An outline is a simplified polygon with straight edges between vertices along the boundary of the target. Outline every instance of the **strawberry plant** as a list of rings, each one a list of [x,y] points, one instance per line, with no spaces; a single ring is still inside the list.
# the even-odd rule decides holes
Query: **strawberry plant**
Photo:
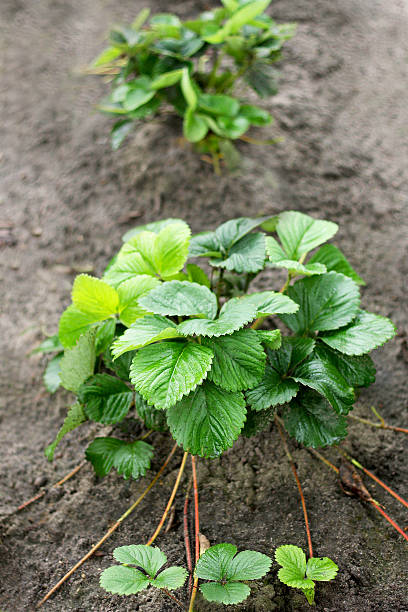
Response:
[[[149,19],[149,10],[144,9],[130,26],[115,26],[110,35],[110,46],[101,53],[91,68],[91,72],[113,76],[110,95],[97,107],[100,111],[116,118],[111,134],[113,149],[118,148],[137,122],[168,111],[182,119],[184,138],[196,146],[197,150],[211,156],[215,169],[219,172],[219,160],[223,155],[231,165],[238,156],[232,141],[242,138],[250,128],[269,125],[272,121],[271,114],[232,94],[237,83],[245,82],[259,97],[267,97],[277,92],[277,72],[273,65],[281,56],[282,45],[294,35],[294,24],[278,24],[264,13],[271,0],[223,0],[220,7],[204,12],[195,19],[183,21],[173,14],[158,14]]]

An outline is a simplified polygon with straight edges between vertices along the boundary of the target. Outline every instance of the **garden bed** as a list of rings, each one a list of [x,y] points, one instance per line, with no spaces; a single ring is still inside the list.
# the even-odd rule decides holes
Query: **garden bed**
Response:
[[[276,147],[245,147],[242,173],[219,177],[187,147],[180,146],[177,126],[168,123],[143,125],[120,152],[110,152],[107,118],[92,111],[103,90],[103,84],[94,77],[81,77],[77,72],[101,50],[106,32],[113,21],[130,20],[146,3],[130,1],[96,3],[82,0],[30,2],[26,0],[2,0],[2,92],[5,127],[0,160],[2,268],[4,311],[2,323],[2,403],[0,439],[3,461],[0,479],[0,609],[31,610],[52,585],[94,544],[142,491],[144,482],[125,481],[114,472],[100,482],[87,465],[63,487],[54,490],[25,511],[6,517],[22,502],[68,473],[79,461],[96,425],[87,425],[62,441],[53,464],[46,461],[42,449],[53,440],[70,400],[67,392],[50,397],[42,388],[43,358],[26,355],[43,338],[43,332],[54,333],[60,312],[67,305],[73,277],[79,270],[100,274],[128,228],[160,218],[181,216],[196,232],[237,216],[267,215],[291,208],[340,223],[336,242],[367,283],[362,295],[364,308],[393,318],[400,335],[374,354],[378,382],[360,395],[355,414],[366,417],[374,404],[391,424],[405,424],[408,352],[406,303],[407,169],[405,70],[407,11],[401,2],[352,2],[289,0],[273,2],[273,16],[282,21],[298,21],[298,33],[288,45],[279,94],[267,104],[277,122],[264,133],[285,139]],[[315,554],[332,558],[341,568],[335,582],[317,587],[317,610],[348,612],[357,609],[375,612],[407,610],[408,593],[406,577],[407,545],[369,506],[344,495],[331,472],[304,451],[294,450],[309,512]],[[250,441],[242,438],[219,461],[199,460],[201,528],[212,544],[224,541],[270,554],[279,544],[290,543],[305,547],[304,525],[297,490],[277,434],[272,428]],[[172,486],[175,474],[173,470],[101,549],[102,555],[90,559],[44,607],[54,611],[173,610],[159,593],[123,599],[105,594],[98,586],[99,571],[112,563],[111,552],[116,545],[145,542],[153,532]],[[367,467],[407,498],[407,441],[403,434],[368,429],[352,422],[345,447]],[[238,609],[257,611],[309,609],[302,594],[279,584],[275,565],[266,582],[254,587],[253,596]],[[172,563],[183,563],[182,494],[177,498],[174,528],[157,541]],[[406,512],[368,482],[369,490],[403,528],[408,524]],[[156,450],[153,467],[157,469],[170,449],[170,439],[155,433],[151,440]],[[173,2],[170,10],[184,16],[206,9],[206,1]],[[153,11],[169,9],[168,3],[150,1]],[[213,610],[215,606],[197,600],[197,610]],[[89,270],[95,260],[100,268]],[[337,459],[334,449],[327,456]]]

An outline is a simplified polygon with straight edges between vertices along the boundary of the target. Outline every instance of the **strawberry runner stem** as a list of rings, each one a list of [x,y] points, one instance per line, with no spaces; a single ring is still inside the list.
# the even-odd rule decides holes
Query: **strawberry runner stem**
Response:
[[[279,417],[275,416],[275,423],[277,427],[284,449],[292,470],[299,491],[304,518],[309,552],[309,557],[313,559],[313,550],[306,504],[301,485],[300,480],[298,476],[295,463],[293,458],[289,450],[284,434]]]
[[[387,424],[381,417],[378,423],[369,420],[349,413],[348,417],[359,422],[370,426],[379,429],[389,430],[403,433],[408,434],[408,429],[400,427]],[[377,412],[377,416],[379,416],[378,414]]]
[[[156,483],[169,463],[172,457],[176,451],[178,446],[175,444],[158,472],[147,487],[134,503],[122,515],[109,529],[101,539],[92,547],[90,551],[75,564],[68,573],[64,575],[62,579],[53,587],[37,605],[36,607],[39,608],[61,587],[64,582],[74,574],[77,569],[83,565],[101,546],[116,530],[121,524],[135,509],[141,502],[147,494]]]
[[[199,516],[198,493],[197,477],[196,468],[196,459],[192,454],[191,458],[192,466],[193,481],[194,503],[195,531],[195,560],[197,564],[200,554],[199,529]],[[193,612],[194,608],[194,604],[197,593],[198,587],[198,579],[199,578],[195,577],[192,591],[191,596],[188,612]]]
[[[189,596],[191,596],[192,585],[193,567],[192,561],[190,539],[189,530],[188,511],[189,495],[192,484],[192,476],[187,487],[183,512],[183,519],[184,541],[185,545],[187,566],[189,574]]]

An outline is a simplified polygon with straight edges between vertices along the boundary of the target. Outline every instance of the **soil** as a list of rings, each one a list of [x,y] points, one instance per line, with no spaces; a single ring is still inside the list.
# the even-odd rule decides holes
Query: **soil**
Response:
[[[120,152],[110,151],[107,119],[92,110],[107,88],[101,80],[78,73],[101,49],[111,23],[131,20],[146,3],[156,12],[170,9],[163,1],[1,0],[2,109],[1,171],[2,309],[2,381],[0,508],[0,606],[3,612],[31,610],[52,585],[93,545],[141,492],[149,479],[131,483],[112,473],[101,482],[87,465],[62,488],[55,489],[22,513],[14,513],[19,504],[62,477],[80,461],[96,427],[84,426],[61,443],[54,463],[47,462],[42,451],[59,428],[70,400],[68,392],[51,396],[43,391],[42,373],[46,358],[27,355],[47,333],[54,333],[62,309],[68,304],[71,284],[77,271],[100,273],[121,242],[121,235],[133,225],[171,216],[184,218],[198,232],[235,216],[269,214],[292,208],[341,224],[336,241],[367,282],[362,301],[367,309],[392,317],[400,335],[376,353],[377,383],[360,395],[355,413],[368,416],[374,404],[390,423],[404,425],[407,394],[407,311],[404,302],[408,269],[407,244],[407,130],[406,77],[408,8],[405,0],[314,0],[275,0],[272,13],[280,21],[298,21],[298,34],[286,49],[279,94],[267,102],[277,121],[264,135],[284,138],[276,147],[243,149],[245,159],[241,173],[216,177],[208,166],[178,141],[178,126],[156,122],[141,127]],[[408,611],[407,544],[371,507],[343,494],[334,475],[302,449],[294,450],[305,492],[316,555],[333,557],[341,569],[335,582],[318,586],[316,611]],[[241,439],[218,461],[199,461],[201,529],[212,543],[227,541],[270,554],[283,542],[307,547],[297,490],[276,432],[271,429],[252,439]],[[153,532],[173,484],[178,462],[173,460],[171,470],[135,513],[101,549],[102,555],[90,559],[43,608],[50,611],[169,611],[177,608],[160,593],[122,598],[106,595],[98,586],[99,571],[112,563],[111,552],[116,545],[144,542]],[[346,449],[407,498],[407,437],[351,423]],[[264,581],[256,582],[251,599],[236,609],[260,612],[309,609],[301,593],[279,584],[276,565]],[[184,563],[181,517],[183,493],[177,497],[175,528],[157,540],[172,563]],[[403,528],[408,524],[406,510],[367,480],[368,489]],[[206,8],[207,1],[173,1],[171,10],[186,17]],[[153,468],[159,468],[172,443],[163,434],[152,436],[156,452]],[[198,599],[197,610],[218,610]],[[139,428],[129,422],[133,434]]]

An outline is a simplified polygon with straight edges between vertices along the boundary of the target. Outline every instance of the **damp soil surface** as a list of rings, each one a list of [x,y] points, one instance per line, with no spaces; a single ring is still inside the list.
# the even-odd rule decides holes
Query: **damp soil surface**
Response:
[[[42,383],[43,357],[27,355],[47,333],[55,333],[60,312],[68,304],[71,283],[78,270],[99,274],[121,242],[121,234],[134,225],[170,216],[184,218],[196,233],[235,216],[269,214],[292,208],[340,223],[337,242],[366,281],[362,302],[368,310],[390,316],[398,326],[398,337],[375,353],[377,382],[359,395],[356,412],[366,417],[374,404],[391,424],[406,424],[408,347],[406,298],[407,256],[408,119],[406,65],[408,54],[408,5],[402,0],[275,0],[272,13],[279,21],[297,21],[298,33],[286,48],[279,94],[266,103],[277,120],[263,135],[281,137],[283,143],[271,148],[242,148],[245,159],[240,173],[219,177],[187,147],[180,146],[178,124],[156,122],[141,127],[118,154],[109,150],[108,119],[92,110],[107,86],[96,77],[80,76],[80,70],[100,51],[111,23],[131,20],[146,3],[155,11],[170,10],[164,1],[115,0],[2,0],[0,10],[2,132],[0,161],[2,321],[0,334],[2,399],[0,446],[0,607],[3,612],[31,610],[52,585],[96,542],[142,491],[153,471],[140,482],[126,481],[112,473],[101,482],[87,465],[65,485],[53,490],[22,513],[14,512],[19,504],[61,478],[81,461],[84,449],[96,431],[94,426],[82,427],[62,441],[53,464],[46,461],[42,449],[53,440],[71,399],[68,393],[45,394]],[[317,611],[407,612],[407,544],[373,508],[343,494],[334,475],[305,451],[293,446],[308,507],[315,554],[334,558],[341,570],[335,582],[317,586]],[[213,544],[224,541],[270,554],[284,542],[306,547],[303,519],[296,487],[276,432],[272,428],[251,439],[241,439],[218,461],[199,461],[201,529]],[[121,598],[105,594],[97,584],[101,570],[111,564],[114,546],[145,542],[156,527],[173,484],[180,454],[164,478],[128,520],[43,608],[50,611],[169,611],[177,608],[160,593]],[[408,498],[407,443],[405,436],[352,424],[345,447],[377,475]],[[251,598],[237,609],[261,612],[309,609],[301,593],[279,584],[275,564],[266,579],[255,584]],[[184,563],[182,524],[183,492],[176,499],[174,528],[157,540],[171,563]],[[369,490],[404,529],[408,524],[407,511],[368,480]],[[213,2],[188,0],[172,2],[171,11],[189,17]],[[152,468],[158,469],[172,444],[164,434],[154,434],[155,457]],[[130,421],[115,433],[137,435],[141,428]],[[218,610],[197,598],[197,610]],[[337,462],[335,450],[327,454]]]

